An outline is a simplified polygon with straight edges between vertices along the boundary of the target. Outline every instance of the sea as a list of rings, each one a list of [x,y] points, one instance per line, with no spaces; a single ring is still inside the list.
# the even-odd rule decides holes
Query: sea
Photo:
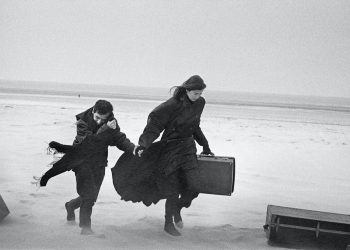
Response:
[[[265,93],[258,93],[227,91],[222,91],[206,89],[203,94],[207,104],[205,112],[213,117],[232,119],[243,119],[310,123],[350,126],[350,98],[338,97],[290,95],[284,95]],[[83,99],[93,104],[95,100],[102,99],[110,100],[115,105],[122,102],[125,105],[132,105],[144,110],[145,105],[149,109],[166,100],[171,97],[171,86],[157,87],[125,86],[121,85],[81,84],[49,82],[17,81],[0,80],[0,101],[19,99],[30,102],[57,101],[61,103],[67,102],[72,103],[81,101]]]

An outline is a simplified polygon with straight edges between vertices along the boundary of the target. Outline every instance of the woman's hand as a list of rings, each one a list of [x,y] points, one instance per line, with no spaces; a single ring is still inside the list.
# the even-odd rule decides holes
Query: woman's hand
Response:
[[[215,154],[210,150],[209,146],[204,146],[203,148],[203,152],[202,150],[201,155],[205,155],[214,156]]]
[[[145,148],[145,147],[138,145],[136,146],[135,147],[133,153],[135,156],[141,157],[143,152],[144,152]]]

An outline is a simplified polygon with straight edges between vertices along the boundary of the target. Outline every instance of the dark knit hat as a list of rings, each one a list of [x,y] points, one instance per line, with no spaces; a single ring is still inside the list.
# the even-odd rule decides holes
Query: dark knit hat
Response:
[[[191,91],[192,90],[202,90],[206,88],[206,85],[201,77],[197,75],[193,75],[195,76],[192,76],[180,86],[184,87],[187,90]]]

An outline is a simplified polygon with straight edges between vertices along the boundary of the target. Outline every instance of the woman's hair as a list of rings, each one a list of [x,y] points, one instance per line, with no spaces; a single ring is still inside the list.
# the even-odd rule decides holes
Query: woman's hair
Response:
[[[206,88],[206,85],[201,77],[197,75],[193,75],[195,76],[192,76],[181,85],[172,87],[170,90],[171,91],[175,88],[174,92],[173,93],[173,97],[179,100],[186,92],[187,89],[188,91],[195,90],[202,90]]]
[[[102,115],[107,114],[113,111],[113,107],[111,103],[105,100],[98,100],[95,104],[93,110],[93,111],[98,113]]]

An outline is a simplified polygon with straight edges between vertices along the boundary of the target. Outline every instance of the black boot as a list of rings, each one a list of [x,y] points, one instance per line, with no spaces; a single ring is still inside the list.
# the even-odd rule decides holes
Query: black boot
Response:
[[[174,220],[175,224],[177,227],[182,229],[184,226],[184,224],[181,216],[181,212],[182,206],[178,203],[175,210],[174,211]]]
[[[181,236],[180,232],[176,229],[173,223],[173,221],[172,216],[168,216],[166,214],[165,218],[165,221],[164,230],[169,234],[173,236]]]
[[[178,197],[177,195],[173,195],[175,196],[168,197],[165,203],[165,219],[164,230],[168,233],[173,236],[179,236],[181,235],[179,231],[178,232],[174,225],[173,220],[174,209],[177,203]]]
[[[67,221],[75,221],[75,217],[74,208],[72,208],[69,204],[69,202],[67,202],[66,201],[65,206],[67,213]]]
[[[73,199],[68,202],[65,203],[65,207],[67,212],[67,221],[70,222],[75,222],[75,215],[74,211],[80,207],[81,203],[81,198],[79,195],[77,198]]]

